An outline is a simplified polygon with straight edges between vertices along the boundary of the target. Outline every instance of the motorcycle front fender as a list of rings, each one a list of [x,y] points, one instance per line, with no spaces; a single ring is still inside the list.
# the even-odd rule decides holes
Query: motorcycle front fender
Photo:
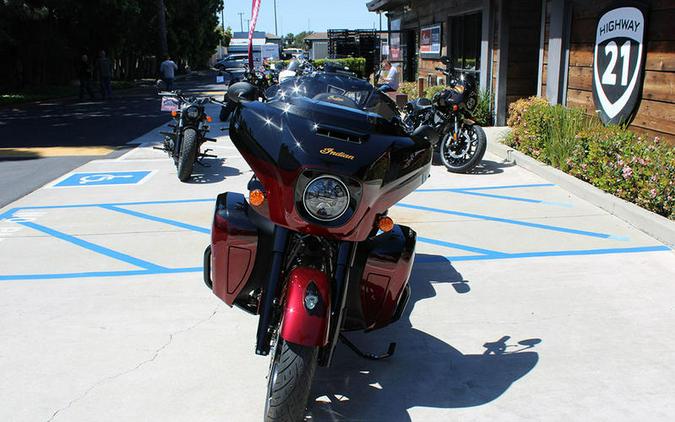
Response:
[[[330,296],[330,282],[326,274],[313,268],[297,267],[290,272],[286,288],[286,298],[280,335],[286,341],[297,344],[310,347],[326,345],[328,340],[328,332],[330,325],[330,311],[331,307]],[[319,298],[313,308],[308,308],[305,300],[308,295]]]

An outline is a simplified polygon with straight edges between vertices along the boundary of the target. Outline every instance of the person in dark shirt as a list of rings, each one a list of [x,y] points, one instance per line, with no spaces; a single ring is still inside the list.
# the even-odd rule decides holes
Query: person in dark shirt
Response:
[[[90,99],[95,99],[91,86],[92,74],[93,69],[90,63],[86,54],[81,57],[78,74],[80,83],[79,98],[83,101],[85,92],[88,94]]]
[[[99,78],[100,84],[101,95],[103,99],[110,99],[112,96],[111,80],[112,78],[112,68],[111,61],[106,56],[106,52],[101,49],[97,63],[97,70]]]

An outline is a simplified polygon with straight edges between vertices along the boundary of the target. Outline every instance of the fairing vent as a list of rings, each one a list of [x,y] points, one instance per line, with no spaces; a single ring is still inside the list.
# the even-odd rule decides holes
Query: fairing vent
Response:
[[[317,135],[352,143],[360,144],[366,141],[369,135],[342,129],[344,128],[337,128],[323,125],[319,125],[315,130]]]

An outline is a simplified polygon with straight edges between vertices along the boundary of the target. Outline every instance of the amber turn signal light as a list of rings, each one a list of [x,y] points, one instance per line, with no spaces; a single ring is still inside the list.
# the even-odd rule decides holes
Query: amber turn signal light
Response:
[[[213,121],[212,117],[207,115],[206,118],[207,122],[211,123]]]
[[[175,111],[171,111],[171,115],[172,117],[176,117],[178,114],[178,112],[174,110]]]
[[[386,232],[388,232],[392,230],[394,226],[394,222],[391,218],[387,216],[384,216],[379,219],[378,223],[378,227],[381,231]]]
[[[255,189],[249,192],[249,202],[254,206],[259,206],[263,203],[265,198],[264,194],[261,190],[257,189]]]

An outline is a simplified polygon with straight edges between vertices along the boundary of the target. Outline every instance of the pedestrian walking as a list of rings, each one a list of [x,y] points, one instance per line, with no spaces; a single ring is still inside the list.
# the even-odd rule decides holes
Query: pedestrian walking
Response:
[[[99,77],[101,96],[104,99],[110,99],[112,96],[112,89],[111,85],[112,73],[112,65],[110,60],[106,56],[106,52],[102,49],[99,54],[97,65],[97,70]]]
[[[83,101],[85,92],[88,94],[90,99],[95,99],[91,86],[92,74],[93,70],[91,65],[86,54],[81,56],[81,60],[79,66],[78,74],[80,83],[79,99]]]
[[[165,61],[162,62],[160,66],[160,74],[163,81],[165,82],[167,91],[173,91],[173,83],[175,76],[175,72],[177,69],[176,63],[172,61],[169,55],[165,56]]]

